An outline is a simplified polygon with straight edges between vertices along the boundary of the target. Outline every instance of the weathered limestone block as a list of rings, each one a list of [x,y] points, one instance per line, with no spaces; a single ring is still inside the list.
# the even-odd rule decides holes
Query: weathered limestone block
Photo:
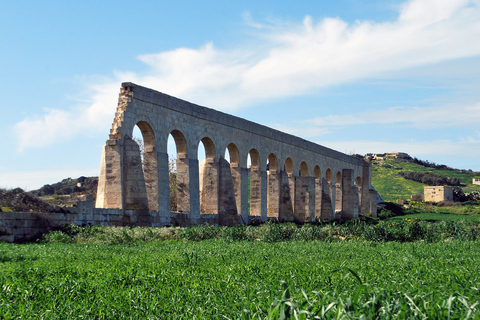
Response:
[[[222,157],[219,161],[219,170],[220,174],[219,185],[219,211],[218,224],[228,226],[233,226],[239,224],[239,215],[237,209],[236,198],[233,178],[232,177],[232,171],[229,162]]]
[[[218,164],[212,159],[205,159],[201,164],[202,169],[200,170],[201,174],[200,179],[200,185],[201,192],[200,205],[201,213],[217,214],[219,211],[219,183]],[[232,186],[231,186],[233,191],[233,184]]]
[[[267,184],[268,188],[267,205],[267,217],[279,218],[280,204],[280,174],[275,170],[270,170],[267,174]]]
[[[280,171],[280,193],[279,216],[279,221],[293,221],[294,218],[293,213],[293,203],[291,194],[295,192],[291,190],[291,186],[290,179],[288,175],[285,171]]]
[[[358,217],[358,189],[353,184],[353,170],[349,169],[343,169],[342,176],[342,218],[346,218],[349,219]]]
[[[258,167],[252,167],[250,170],[250,215],[255,216],[261,216],[262,195],[261,190],[261,182],[262,178],[260,168]]]
[[[315,204],[315,200],[314,177],[296,177],[296,181],[295,192],[296,192],[295,201],[294,216],[296,221],[303,222],[310,222],[314,220]]]
[[[331,198],[331,194],[335,194],[331,190],[332,187],[330,183],[324,178],[322,180],[322,197],[321,202],[322,200],[320,220],[334,220],[335,218],[335,213],[333,204],[333,200]]]

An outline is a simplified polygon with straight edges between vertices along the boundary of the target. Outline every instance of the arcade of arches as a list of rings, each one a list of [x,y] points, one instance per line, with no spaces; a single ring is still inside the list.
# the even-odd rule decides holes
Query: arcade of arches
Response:
[[[362,214],[376,215],[376,193],[371,186],[371,168],[370,163],[258,124],[220,112],[193,104],[131,83],[123,83],[113,125],[108,139],[103,149],[96,204],[96,208],[115,209],[122,211],[124,224],[151,225],[188,225],[206,223],[225,225],[247,224],[254,218],[264,220],[274,218],[284,221],[308,222],[318,220],[357,217]],[[167,142],[169,134],[174,138],[176,150],[175,194],[176,204],[173,213],[170,206],[169,165]],[[143,158],[137,143],[132,138],[132,132],[135,125],[141,130],[144,143]],[[205,149],[205,159],[199,159],[198,147],[201,142]]]

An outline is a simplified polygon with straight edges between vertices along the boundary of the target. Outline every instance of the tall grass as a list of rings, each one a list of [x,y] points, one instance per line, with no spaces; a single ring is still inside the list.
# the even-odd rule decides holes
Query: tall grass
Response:
[[[480,318],[478,305],[480,282],[478,267],[480,259],[480,247],[477,241],[420,242],[320,241],[232,241],[214,239],[201,241],[174,240],[161,242],[118,244],[0,244],[0,278],[2,282],[0,293],[0,319],[71,319],[76,318],[99,319],[354,319],[450,319]],[[313,227],[304,230],[309,235]]]
[[[391,241],[409,242],[422,240],[431,242],[457,239],[462,240],[475,240],[480,238],[480,224],[475,221],[443,221],[432,223],[413,218],[406,218],[405,216],[381,221],[369,219],[365,220],[356,219],[343,222],[301,226],[291,223],[276,223],[272,221],[258,226],[217,227],[210,225],[205,225],[183,228],[123,227],[112,227],[90,226],[85,227],[67,226],[62,230],[54,231],[44,235],[42,242],[47,243],[68,243],[115,244],[145,242],[154,242],[170,240],[178,240],[199,241],[211,239],[223,239],[227,241],[253,241],[274,242],[294,240],[302,240],[306,241],[319,240],[329,242],[355,240],[384,242]]]

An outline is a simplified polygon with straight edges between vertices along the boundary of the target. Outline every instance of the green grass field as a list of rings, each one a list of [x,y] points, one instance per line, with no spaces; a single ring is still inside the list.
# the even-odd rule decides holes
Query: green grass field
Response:
[[[450,221],[460,221],[462,220],[480,223],[480,215],[457,214],[441,213],[418,213],[416,214],[410,214],[406,216],[400,216],[389,218],[389,220],[399,220],[408,218],[409,219],[415,219],[427,221],[431,222]]]
[[[480,241],[458,240],[474,231],[478,240],[478,224],[465,222],[450,222],[430,223],[404,219],[400,221],[385,220],[376,225],[354,222],[339,226],[335,225],[298,227],[291,224],[268,224],[258,227],[219,228],[208,226],[181,229],[153,228],[110,228],[94,227],[79,229],[72,233],[53,233],[46,237],[50,243],[19,244],[0,243],[0,277],[2,284],[0,295],[0,319],[70,319],[75,318],[98,319],[233,319],[321,319],[451,319],[480,318],[480,266]],[[429,229],[440,235],[434,239],[423,232]],[[423,233],[425,239],[404,237]],[[55,241],[66,241],[69,236],[75,243],[55,243]],[[387,241],[388,236],[405,242]],[[377,241],[361,240],[365,235]],[[158,239],[150,243],[138,239]],[[323,239],[305,241],[316,237]]]

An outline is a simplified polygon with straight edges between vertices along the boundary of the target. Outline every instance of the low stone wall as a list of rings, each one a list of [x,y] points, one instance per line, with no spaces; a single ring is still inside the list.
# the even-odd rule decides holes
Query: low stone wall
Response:
[[[151,226],[155,227],[170,226],[189,226],[206,224],[219,225],[219,214],[204,214],[194,215],[183,213],[171,212],[167,214],[161,214],[157,212],[144,212],[137,210],[103,209],[95,208],[93,201],[84,201],[78,202],[76,207],[71,207],[57,208],[57,212],[41,213],[19,212],[0,212],[0,241],[13,242],[20,242],[29,241],[40,238],[42,234],[55,230],[65,225],[72,224],[83,226],[88,225],[121,226]],[[244,221],[245,224],[250,221]]]

